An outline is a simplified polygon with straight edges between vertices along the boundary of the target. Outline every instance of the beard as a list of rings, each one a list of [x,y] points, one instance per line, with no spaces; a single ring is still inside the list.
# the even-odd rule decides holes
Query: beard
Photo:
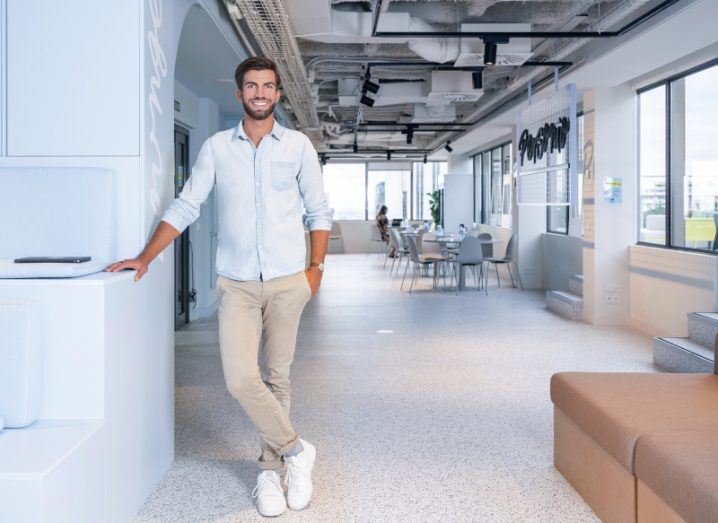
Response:
[[[259,120],[259,121],[267,119],[268,117],[272,115],[275,109],[276,103],[271,103],[263,109],[256,109],[252,107],[249,103],[243,101],[243,107],[245,112],[248,116],[254,120]],[[259,100],[265,100],[263,99],[256,99]]]

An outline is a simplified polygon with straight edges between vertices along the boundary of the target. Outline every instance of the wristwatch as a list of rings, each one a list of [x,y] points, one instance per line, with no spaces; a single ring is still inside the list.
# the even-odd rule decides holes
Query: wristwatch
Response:
[[[323,273],[325,268],[324,263],[316,263],[312,262],[311,264],[310,262],[310,268],[313,267],[315,267]]]

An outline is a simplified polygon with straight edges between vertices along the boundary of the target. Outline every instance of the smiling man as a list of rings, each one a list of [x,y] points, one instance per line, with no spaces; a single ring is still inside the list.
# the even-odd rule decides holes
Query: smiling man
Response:
[[[135,268],[137,281],[147,272],[150,262],[199,217],[201,205],[216,184],[219,207],[219,221],[217,257],[220,349],[226,385],[254,424],[262,440],[259,477],[253,495],[257,499],[257,510],[264,516],[279,516],[289,507],[298,511],[308,506],[312,493],[311,474],[316,454],[315,447],[298,436],[289,419],[290,397],[289,371],[293,359],[300,316],[307,302],[319,290],[331,223],[331,212],[326,202],[321,171],[316,152],[308,138],[302,133],[284,128],[274,120],[275,107],[280,98],[280,77],[273,61],[264,56],[246,59],[236,70],[237,98],[244,108],[244,117],[236,128],[220,132],[205,141],[183,191],[167,210],[148,244],[137,258],[116,263],[108,267],[108,272]],[[303,220],[310,230],[311,264],[305,269],[306,253]],[[286,466],[286,499],[280,478],[282,463]],[[264,343],[260,357],[260,339]]]

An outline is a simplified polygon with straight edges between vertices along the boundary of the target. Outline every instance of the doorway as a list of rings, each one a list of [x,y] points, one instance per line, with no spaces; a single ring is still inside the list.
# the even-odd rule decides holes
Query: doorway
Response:
[[[178,330],[190,322],[189,312],[190,294],[190,246],[189,227],[174,241],[175,257],[175,330]],[[174,140],[175,144],[175,197],[179,196],[189,176],[189,131],[175,124]]]

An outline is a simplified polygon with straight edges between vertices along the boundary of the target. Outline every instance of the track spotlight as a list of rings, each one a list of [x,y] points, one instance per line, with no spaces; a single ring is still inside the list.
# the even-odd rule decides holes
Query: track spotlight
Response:
[[[413,129],[409,128],[407,131],[407,136],[406,143],[408,144],[412,144],[413,141],[413,137],[414,133]]]
[[[358,153],[358,145],[356,137],[355,136],[355,140],[353,144],[353,151],[354,153]]]
[[[327,164],[327,157],[323,154],[321,155],[320,156],[320,161],[323,166]]]
[[[493,42],[485,42],[484,53],[484,65],[495,65],[497,56],[497,44]]]
[[[450,145],[450,143],[452,142],[448,141],[445,146],[444,148],[447,152],[451,153],[453,152],[453,148]]]
[[[375,94],[379,91],[380,87],[380,85],[371,81],[367,79],[364,83],[362,88],[362,92],[365,93],[368,91],[374,94]]]
[[[387,157],[386,155],[387,161],[389,161],[391,160],[391,158],[392,153],[389,149],[387,152]]]
[[[423,163],[426,164],[427,162],[427,157],[425,154],[423,158]]]
[[[481,71],[477,71],[472,73],[472,78],[473,88],[476,89],[482,89],[483,87],[483,72]]]
[[[366,106],[371,107],[374,105],[375,101],[374,99],[366,95],[362,95],[360,102],[361,104]]]

